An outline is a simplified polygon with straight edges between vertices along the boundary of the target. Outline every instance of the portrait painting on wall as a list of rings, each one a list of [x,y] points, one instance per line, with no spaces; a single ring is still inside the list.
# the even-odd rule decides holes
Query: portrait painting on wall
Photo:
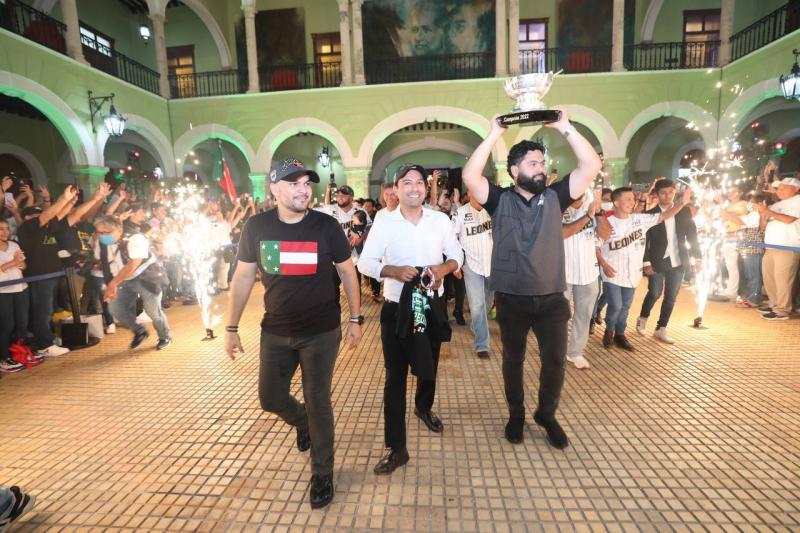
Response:
[[[493,52],[495,48],[495,23],[494,0],[367,0],[362,6],[364,53],[366,61],[392,58]]]

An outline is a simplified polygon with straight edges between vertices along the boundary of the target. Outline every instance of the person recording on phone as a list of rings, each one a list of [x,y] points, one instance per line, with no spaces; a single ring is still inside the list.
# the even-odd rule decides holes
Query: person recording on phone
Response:
[[[463,169],[462,178],[471,196],[481,204],[492,217],[493,241],[490,288],[495,291],[495,300],[503,350],[503,375],[510,416],[505,429],[505,438],[514,445],[523,442],[525,417],[523,371],[528,331],[532,329],[538,340],[541,362],[538,406],[533,420],[545,429],[549,444],[558,449],[565,449],[569,443],[567,435],[556,420],[556,412],[564,380],[567,343],[567,323],[570,317],[569,305],[566,298],[565,261],[562,227],[562,212],[576,200],[582,197],[602,168],[601,160],[590,143],[570,124],[568,114],[563,111],[558,121],[543,124],[561,133],[578,159],[577,167],[567,176],[548,187],[546,183],[546,150],[542,144],[526,140],[514,145],[508,154],[507,169],[513,181],[513,186],[502,188],[493,184],[481,174],[495,145],[505,131],[496,118],[492,120],[489,134],[474,152]]]

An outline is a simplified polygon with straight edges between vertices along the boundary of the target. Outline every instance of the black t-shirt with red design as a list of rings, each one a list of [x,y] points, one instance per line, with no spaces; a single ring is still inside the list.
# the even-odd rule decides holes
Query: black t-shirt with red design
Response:
[[[276,207],[263,213],[250,217],[242,230],[238,253],[238,261],[257,264],[261,274],[261,280],[265,290],[264,300],[265,312],[261,325],[264,330],[271,334],[289,337],[311,335],[332,330],[340,325],[340,312],[334,283],[335,265],[349,259],[351,254],[348,241],[335,219],[326,214],[311,209],[299,223],[288,224],[279,220]]]

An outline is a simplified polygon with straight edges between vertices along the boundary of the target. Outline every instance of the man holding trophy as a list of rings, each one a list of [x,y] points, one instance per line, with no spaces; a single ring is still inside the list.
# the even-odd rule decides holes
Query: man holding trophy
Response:
[[[463,170],[462,177],[472,197],[482,204],[492,218],[494,236],[491,266],[491,289],[495,291],[495,301],[503,348],[503,374],[509,417],[505,430],[506,439],[515,444],[522,443],[525,417],[523,369],[528,331],[532,328],[539,344],[541,364],[538,406],[533,420],[545,429],[549,444],[558,449],[567,448],[569,441],[555,417],[565,374],[565,358],[567,343],[567,323],[570,317],[569,305],[566,299],[565,260],[561,222],[563,211],[572,203],[583,196],[603,165],[589,142],[571,125],[565,112],[545,109],[540,98],[549,88],[554,76],[550,73],[522,75],[508,80],[505,91],[518,101],[513,114],[492,119],[490,133],[472,155]],[[562,134],[578,159],[578,166],[563,179],[547,187],[545,146],[526,140],[512,147],[508,155],[507,168],[514,185],[504,189],[491,183],[481,175],[495,144],[509,125],[524,122],[540,122]]]

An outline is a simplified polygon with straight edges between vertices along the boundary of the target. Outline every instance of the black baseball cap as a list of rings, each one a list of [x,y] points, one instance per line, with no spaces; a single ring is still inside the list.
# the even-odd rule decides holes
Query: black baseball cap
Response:
[[[269,178],[271,183],[277,183],[283,180],[292,181],[306,174],[309,178],[310,182],[319,183],[320,179],[317,173],[306,168],[302,162],[293,158],[272,163],[270,171]]]
[[[409,171],[415,170],[419,172],[424,179],[427,175],[427,170],[423,166],[416,164],[405,164],[398,168],[395,174],[394,179],[395,184],[406,175]]]
[[[354,191],[351,187],[347,185],[342,185],[344,186],[339,187],[337,193],[340,193],[351,196],[354,196]]]

